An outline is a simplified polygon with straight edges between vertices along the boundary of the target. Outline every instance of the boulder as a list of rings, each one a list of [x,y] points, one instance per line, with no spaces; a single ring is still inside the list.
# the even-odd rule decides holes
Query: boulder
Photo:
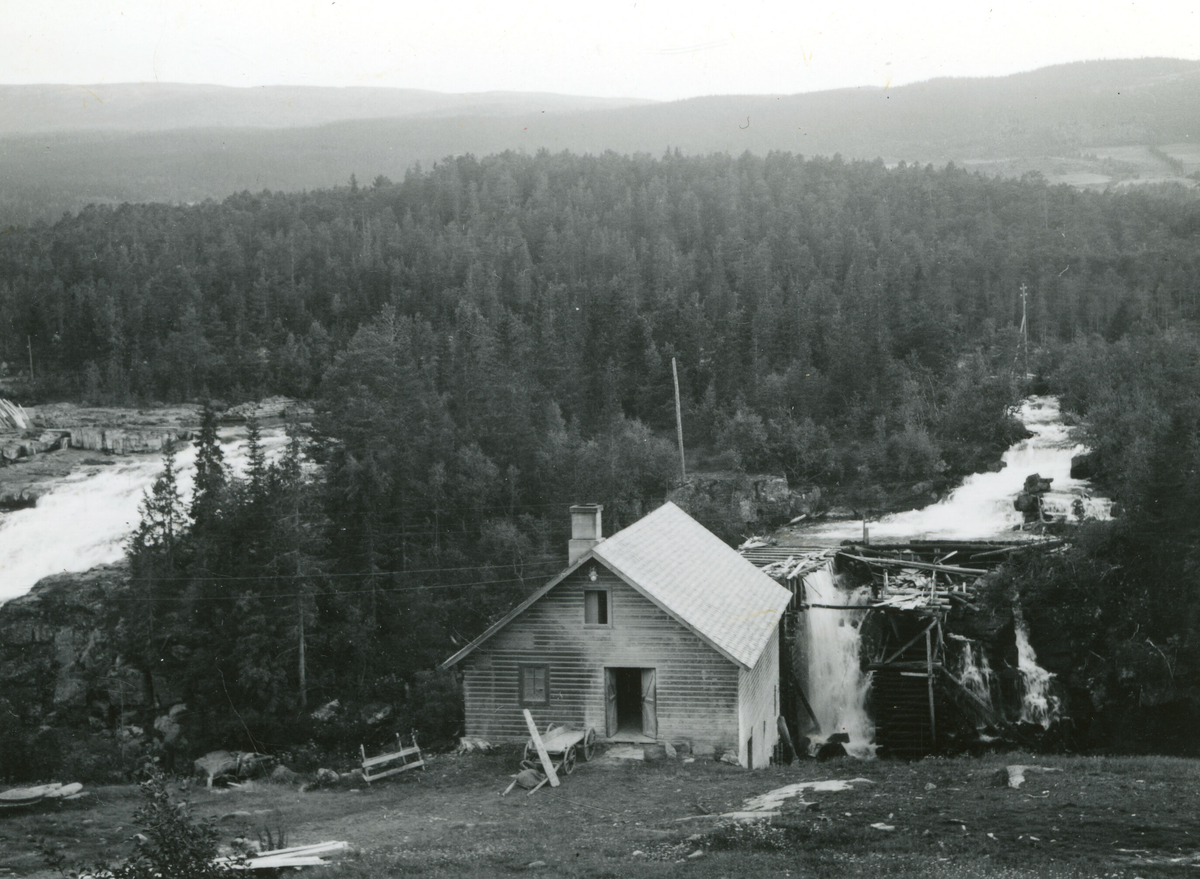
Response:
[[[1014,501],[1014,508],[1022,513],[1036,512],[1040,506],[1040,499],[1035,495],[1023,492],[1021,492]]]
[[[328,722],[334,719],[341,709],[340,700],[334,699],[311,712],[310,717],[314,720],[322,722]]]
[[[655,743],[651,744],[647,744],[643,746],[643,756],[645,761],[650,762],[665,760],[667,756],[666,747],[663,743]]]
[[[843,743],[836,741],[830,741],[821,745],[817,751],[816,758],[819,761],[826,761],[832,759],[847,757],[847,752]]]
[[[1071,460],[1070,475],[1071,479],[1091,479],[1096,476],[1098,464],[1098,458],[1095,452],[1087,452],[1073,456]]]
[[[326,768],[318,768],[316,775],[316,782],[321,785],[331,785],[336,784],[340,781],[340,776],[336,771]]]
[[[162,736],[164,745],[172,745],[176,743],[182,734],[182,728],[170,715],[164,715],[157,717],[154,723],[154,727]],[[234,767],[236,769],[237,764],[235,760]]]
[[[1043,478],[1039,474],[1035,473],[1029,475],[1024,482],[1023,491],[1027,493],[1036,494],[1043,494],[1051,490],[1051,484],[1054,478]]]
[[[298,780],[299,774],[284,765],[280,764],[275,767],[270,776],[270,781],[281,784],[294,784]]]

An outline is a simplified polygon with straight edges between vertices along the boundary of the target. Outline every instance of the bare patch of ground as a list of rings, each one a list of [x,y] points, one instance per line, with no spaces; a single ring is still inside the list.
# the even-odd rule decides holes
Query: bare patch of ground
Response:
[[[832,876],[1137,876],[1174,875],[1200,851],[1200,818],[1191,806],[1200,794],[1200,763],[1178,759],[1003,756],[927,760],[915,763],[838,761],[750,772],[710,761],[678,762],[604,761],[581,765],[559,788],[501,795],[517,765],[515,754],[433,758],[428,769],[366,787],[313,791],[261,783],[223,793],[193,787],[183,793],[198,815],[215,817],[227,837],[285,830],[288,844],[346,839],[357,851],[317,875],[356,877],[415,874],[464,878],[529,871],[541,876],[612,877],[794,875]],[[47,838],[77,862],[116,857],[127,846],[138,795],[133,785],[95,790],[92,797],[51,811],[0,816],[0,874],[25,876],[45,872],[31,838]],[[741,810],[751,798],[800,781],[869,778],[844,790],[812,791],[783,802],[778,816],[766,821],[732,822],[719,813]],[[1053,773],[1029,772],[1021,789],[1005,787],[996,777],[1010,763],[1057,768]]]

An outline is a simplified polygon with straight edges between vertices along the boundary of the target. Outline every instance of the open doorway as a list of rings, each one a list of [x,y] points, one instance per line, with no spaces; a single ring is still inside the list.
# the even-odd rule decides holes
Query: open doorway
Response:
[[[606,733],[609,738],[623,738],[636,740],[646,737],[657,738],[656,670],[651,668],[607,668],[605,672],[606,718]]]

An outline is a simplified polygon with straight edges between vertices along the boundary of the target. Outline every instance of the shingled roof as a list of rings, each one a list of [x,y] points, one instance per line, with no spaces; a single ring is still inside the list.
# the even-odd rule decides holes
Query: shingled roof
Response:
[[[599,562],[723,655],[745,668],[752,668],[763,651],[792,595],[674,504],[669,502],[597,545],[472,642],[443,663],[443,667],[453,666],[590,559]]]

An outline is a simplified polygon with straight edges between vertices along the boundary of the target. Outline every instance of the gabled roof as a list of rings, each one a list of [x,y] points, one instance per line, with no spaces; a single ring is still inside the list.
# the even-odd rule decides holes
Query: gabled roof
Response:
[[[731,661],[749,670],[758,661],[792,595],[675,505],[669,502],[596,546],[473,641],[443,663],[443,668],[456,664],[590,559],[599,562]]]

